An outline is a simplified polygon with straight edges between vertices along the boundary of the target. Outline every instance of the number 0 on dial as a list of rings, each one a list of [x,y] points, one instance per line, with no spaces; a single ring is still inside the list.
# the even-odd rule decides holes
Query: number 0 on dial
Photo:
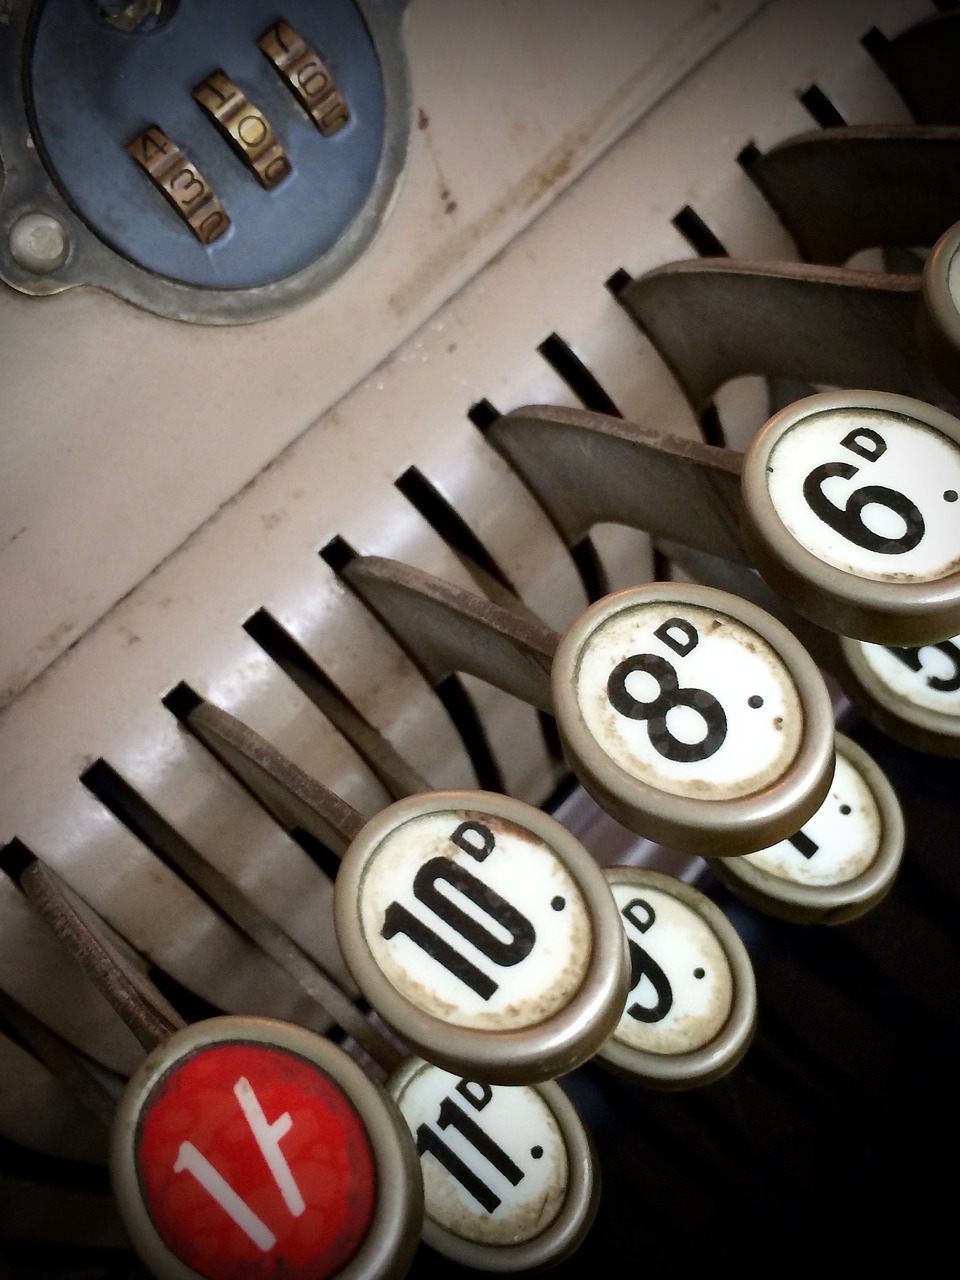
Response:
[[[493,1083],[521,1084],[550,1079],[589,1058],[615,1025],[626,990],[628,960],[613,901],[598,866],[569,832],[539,810],[502,796],[480,792],[447,792],[412,797],[392,805],[365,825],[346,853],[336,880],[335,923],[343,955],[361,991],[374,1009],[427,1059],[450,1070]]]

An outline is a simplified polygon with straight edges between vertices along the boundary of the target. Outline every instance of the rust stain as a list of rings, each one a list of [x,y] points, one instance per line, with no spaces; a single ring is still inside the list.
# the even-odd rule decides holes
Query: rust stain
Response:
[[[511,835],[523,841],[529,841],[533,839],[539,841],[536,837],[532,837],[530,831],[521,825],[504,818],[488,814],[472,813],[465,815],[465,820],[473,820],[481,822],[496,834]]]
[[[7,546],[11,545],[23,535],[27,530],[28,526],[23,526],[11,536],[0,550],[5,550]]]
[[[418,307],[452,272],[456,271],[476,247],[488,239],[515,212],[526,212],[541,202],[548,193],[569,178],[583,155],[611,125],[644,80],[667,60],[675,47],[682,45],[690,30],[702,22],[704,14],[699,9],[674,30],[660,46],[651,49],[645,62],[604,101],[573,128],[537,163],[507,189],[503,196],[444,243],[429,257],[419,262],[415,273],[388,298],[388,306],[398,318],[404,318]],[[652,109],[672,86],[660,83],[645,104],[641,115]],[[427,113],[421,108],[417,117],[418,128],[425,132],[431,122]],[[623,120],[623,127],[610,134],[609,141],[613,142],[632,121]],[[428,137],[427,142],[436,166],[436,158]],[[709,2],[703,8],[710,12]],[[486,262],[496,255],[492,252]]]

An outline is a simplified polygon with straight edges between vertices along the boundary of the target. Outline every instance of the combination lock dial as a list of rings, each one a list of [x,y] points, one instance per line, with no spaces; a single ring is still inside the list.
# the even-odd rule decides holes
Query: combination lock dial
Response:
[[[323,288],[361,254],[377,231],[398,182],[409,136],[410,97],[399,25],[406,0],[290,0],[279,9],[260,0],[148,0],[125,4],[88,0],[42,0],[15,5],[0,52],[0,145],[6,179],[0,197],[0,277],[22,292],[47,295],[79,284],[96,285],[158,313],[206,323],[238,323],[269,317]]]

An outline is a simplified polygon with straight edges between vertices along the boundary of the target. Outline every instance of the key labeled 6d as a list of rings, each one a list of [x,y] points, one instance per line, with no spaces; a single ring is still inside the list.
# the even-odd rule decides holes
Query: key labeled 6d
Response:
[[[601,600],[577,620],[558,647],[552,670],[552,687],[559,729],[571,764],[590,794],[626,827],[654,840],[708,856],[728,856],[753,850],[796,830],[820,805],[833,771],[833,724],[830,700],[817,667],[789,631],[762,611],[737,598],[708,588],[671,582],[635,588]]]
[[[756,437],[745,458],[742,478],[744,535],[756,565],[770,584],[807,617],[840,634],[882,643],[913,644],[946,639],[960,629],[960,422],[944,412],[919,401],[884,393],[857,391],[816,395],[797,402],[775,416]]]
[[[336,880],[335,919],[338,938],[346,962],[368,1002],[429,1061],[489,1082],[517,1084],[549,1079],[587,1060],[615,1026],[627,987],[627,956],[614,904],[600,870],[576,840],[554,820],[523,803],[485,792],[449,792],[418,796],[395,803],[365,825],[345,855]]]

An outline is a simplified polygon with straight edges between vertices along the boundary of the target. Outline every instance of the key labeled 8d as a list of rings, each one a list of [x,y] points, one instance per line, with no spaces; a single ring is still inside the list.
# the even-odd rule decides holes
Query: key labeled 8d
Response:
[[[563,638],[553,663],[552,686],[560,733],[573,768],[595,799],[628,828],[666,844],[713,857],[739,854],[768,844],[767,833],[790,834],[816,810],[826,791],[833,768],[833,724],[829,697],[817,667],[788,630],[757,608],[724,593],[689,584],[655,583],[609,596],[586,611]]]
[[[448,792],[416,796],[392,805],[365,825],[346,852],[335,885],[335,924],[343,956],[366,1000],[419,1052],[438,1065],[496,1083],[520,1084],[552,1078],[589,1058],[615,1025],[626,989],[628,961],[612,898],[597,864],[565,829],[537,809],[502,796],[481,792]]]
[[[596,1213],[599,1185],[593,1148],[577,1112],[558,1085],[552,1082],[526,1086],[491,1085],[456,1076],[419,1059],[408,1059],[385,1085],[409,1125],[420,1155],[427,1207],[422,1238],[434,1249],[462,1265],[498,1271],[522,1271],[553,1265],[569,1255],[584,1238]]]
[[[960,629],[960,421],[923,402],[885,393],[857,391],[816,395],[797,402],[775,416],[757,436],[746,455],[743,471],[744,533],[756,565],[770,584],[802,613],[837,633],[877,642],[909,645],[944,639]]]

